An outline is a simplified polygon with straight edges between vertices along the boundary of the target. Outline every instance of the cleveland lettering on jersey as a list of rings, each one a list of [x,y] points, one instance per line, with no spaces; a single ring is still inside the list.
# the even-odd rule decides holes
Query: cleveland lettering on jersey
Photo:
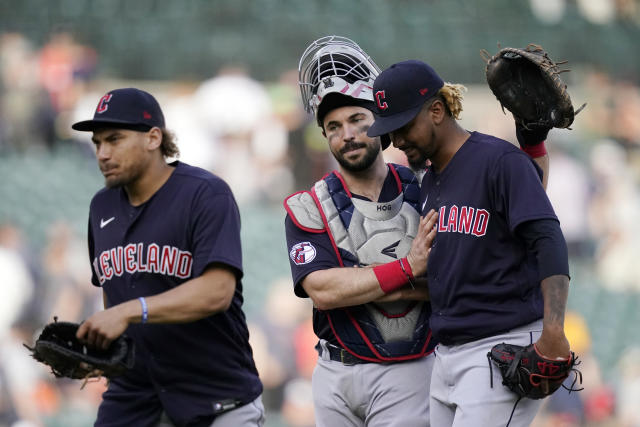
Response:
[[[490,217],[490,213],[485,209],[475,208],[467,206],[458,207],[456,204],[451,206],[443,206],[439,208],[438,228],[438,232],[455,232],[469,234],[478,237],[484,236],[487,231],[488,224]]]
[[[193,263],[193,257],[190,251],[183,251],[176,247],[165,245],[161,247],[155,243],[149,244],[145,252],[144,243],[130,243],[125,246],[118,246],[102,252],[93,260],[93,267],[96,275],[101,285],[115,276],[121,277],[125,272],[131,274],[139,272],[157,273],[185,279],[190,277]]]

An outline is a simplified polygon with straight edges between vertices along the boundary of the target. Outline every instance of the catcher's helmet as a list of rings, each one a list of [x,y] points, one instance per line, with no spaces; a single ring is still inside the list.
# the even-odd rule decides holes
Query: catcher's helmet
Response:
[[[309,45],[302,55],[299,64],[299,82],[303,103],[307,112],[315,114],[323,98],[330,93],[339,93],[357,99],[373,101],[372,89],[375,78],[381,70],[362,49],[354,42],[348,38],[337,36],[326,36],[315,41]]]
[[[309,45],[302,55],[299,64],[299,84],[304,107],[307,112],[315,114],[319,125],[321,126],[323,118],[330,109],[346,105],[358,105],[369,109],[374,113],[375,107],[372,90],[374,80],[381,70],[373,61],[354,41],[347,38],[333,35],[320,38]],[[389,145],[389,138],[385,136],[382,140],[383,149]],[[332,101],[323,102],[329,99]]]

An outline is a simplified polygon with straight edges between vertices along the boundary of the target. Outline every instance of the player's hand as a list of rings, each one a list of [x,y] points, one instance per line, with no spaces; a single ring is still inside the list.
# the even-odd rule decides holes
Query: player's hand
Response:
[[[412,270],[414,277],[422,276],[426,273],[427,263],[432,244],[436,236],[437,231],[435,227],[439,213],[432,209],[427,214],[425,217],[421,218],[417,234],[413,242],[407,258]]]
[[[517,119],[516,121],[514,117],[516,128],[516,136],[519,143],[521,147],[532,146],[540,144],[546,140],[549,132],[553,128],[549,127],[530,125],[526,129]]]
[[[535,344],[538,351],[542,356],[548,359],[567,359],[570,354],[570,346],[563,330],[551,331],[548,328],[543,330],[541,336]]]
[[[552,331],[548,329],[543,329],[541,336],[535,344],[535,347],[538,353],[544,358],[552,360],[566,360],[571,356],[569,343],[563,331],[559,330]],[[544,394],[548,392],[548,380],[541,380],[540,386]]]
[[[104,349],[106,350],[114,340],[124,333],[129,324],[122,305],[118,305],[96,313],[87,319],[79,326],[76,337],[92,347]]]

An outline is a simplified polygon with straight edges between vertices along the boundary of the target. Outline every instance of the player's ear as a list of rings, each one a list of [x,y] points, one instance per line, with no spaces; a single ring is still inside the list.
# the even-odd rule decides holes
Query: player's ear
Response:
[[[161,146],[163,137],[162,132],[159,127],[153,127],[148,133],[148,137],[147,148],[151,151],[157,149]]]
[[[443,101],[439,98],[436,98],[432,103],[429,109],[429,114],[431,115],[432,119],[435,124],[439,124],[443,121],[447,111]]]

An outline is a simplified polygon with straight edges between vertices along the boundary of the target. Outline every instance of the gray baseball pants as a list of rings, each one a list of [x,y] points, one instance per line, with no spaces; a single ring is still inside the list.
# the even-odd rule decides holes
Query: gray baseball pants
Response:
[[[375,363],[366,363],[351,365],[346,365],[338,361],[330,360],[325,342],[321,341],[322,351],[312,376],[312,386],[316,423],[316,427],[429,427],[429,388],[431,372],[434,361],[434,354],[411,361],[385,364]]]

